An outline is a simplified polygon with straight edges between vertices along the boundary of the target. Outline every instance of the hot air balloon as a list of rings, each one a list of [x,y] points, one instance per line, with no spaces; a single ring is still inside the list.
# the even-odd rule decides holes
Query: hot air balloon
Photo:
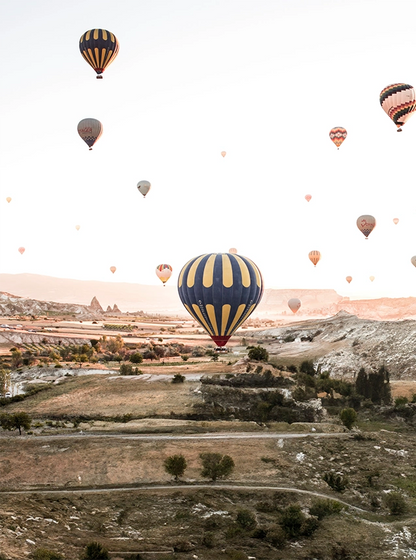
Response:
[[[337,148],[338,149],[347,137],[347,132],[345,128],[341,127],[335,127],[330,130],[329,135],[330,138]]]
[[[416,256],[414,256],[411,258],[411,262],[416,268]]]
[[[151,184],[149,181],[143,180],[138,183],[137,184],[137,188],[144,198],[151,188]]]
[[[115,266],[111,266],[110,269],[110,271],[114,274],[116,270],[116,267]]]
[[[314,265],[315,266],[320,261],[321,255],[319,251],[314,250],[309,252],[309,258]]]
[[[350,282],[351,284],[352,278],[351,276],[347,276],[346,279],[346,280],[349,284]]]
[[[18,251],[22,256],[25,251],[25,248],[23,247],[19,247]]]
[[[393,221],[396,226],[399,222],[399,219],[398,218],[394,218]]]
[[[172,273],[172,267],[168,264],[161,264],[156,267],[156,274],[160,280],[161,280],[164,285],[170,277]]]
[[[308,195],[305,195],[305,199],[309,202],[311,200],[312,196],[310,194],[306,194]]]
[[[12,198],[10,197],[6,197],[6,200],[9,204],[11,202]]]
[[[226,151],[222,151],[221,153],[222,157],[225,157],[226,155]]]
[[[205,329],[217,346],[224,346],[233,334],[252,313],[260,301],[263,293],[263,282],[261,274],[256,265],[248,258],[228,253],[212,253],[201,255],[192,259],[182,267],[178,280],[178,293],[183,304],[192,317]]]
[[[237,252],[238,252],[236,248],[230,248],[229,251],[229,253],[233,254],[237,254]]]
[[[369,278],[371,282],[373,282],[375,278],[374,276],[370,276]]]
[[[362,232],[366,239],[368,239],[368,237],[376,225],[376,221],[374,217],[370,215],[361,215],[357,220],[357,225],[358,229]]]
[[[80,229],[80,225],[76,225],[75,227],[78,232]]]
[[[78,133],[88,146],[91,151],[92,147],[100,137],[103,131],[102,123],[96,119],[92,118],[87,118],[82,120],[78,124]]]
[[[288,306],[294,314],[299,310],[301,306],[301,302],[300,299],[296,298],[291,298],[288,302]]]
[[[117,56],[119,49],[119,44],[117,39],[114,34],[104,29],[93,29],[85,32],[81,37],[79,43],[80,52],[84,58],[97,74],[97,79],[102,79],[102,74],[105,70]]]
[[[416,109],[416,93],[414,89],[411,85],[402,83],[397,83],[388,86],[381,91],[380,96],[380,103],[383,109],[396,125],[398,132],[402,131],[402,127],[412,115]]]

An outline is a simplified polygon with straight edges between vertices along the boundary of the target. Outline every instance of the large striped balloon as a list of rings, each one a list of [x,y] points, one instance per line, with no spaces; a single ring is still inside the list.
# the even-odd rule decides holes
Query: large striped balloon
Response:
[[[252,313],[260,301],[263,293],[263,283],[262,276],[257,266],[249,259],[240,255],[228,253],[214,253],[201,255],[192,259],[182,267],[178,280],[178,293],[183,304],[192,317],[203,327],[218,346],[224,346],[233,334]]]
[[[380,103],[383,109],[390,118],[391,118],[398,128],[398,132],[402,130],[400,127],[405,124],[415,111],[416,109],[416,94],[415,90],[411,85],[402,83],[396,83],[388,86],[381,91],[380,96]]]
[[[116,57],[119,50],[119,44],[117,39],[114,34],[104,29],[93,29],[85,32],[81,37],[79,43],[80,52],[84,58],[97,74],[97,79],[102,79],[101,75]]]

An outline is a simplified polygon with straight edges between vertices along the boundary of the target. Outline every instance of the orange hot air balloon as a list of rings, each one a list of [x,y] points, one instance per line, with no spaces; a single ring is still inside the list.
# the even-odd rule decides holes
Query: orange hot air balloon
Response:
[[[97,79],[102,79],[102,74],[107,67],[114,61],[119,51],[119,44],[117,39],[114,34],[107,30],[103,29],[93,29],[85,32],[81,37],[79,43],[79,48],[83,57],[90,66],[95,70]]]
[[[295,315],[298,310],[299,310],[301,306],[301,302],[300,299],[296,298],[291,298],[288,302],[288,306]]]
[[[369,278],[371,282],[373,282],[375,278],[374,276],[370,276]]]
[[[20,247],[18,250],[21,255],[23,255],[24,251],[25,253],[25,249],[24,247]]]
[[[347,132],[345,128],[341,127],[335,127],[330,130],[329,137],[336,146],[338,150],[339,148],[346,138],[347,136]]]
[[[314,250],[309,252],[309,258],[314,265],[315,267],[318,262],[319,262],[321,258],[321,253],[318,251]]]
[[[115,266],[111,266],[110,269],[110,271],[114,274],[116,270],[116,267]]]
[[[232,254],[237,254],[237,252],[238,252],[236,248],[230,248],[228,252]]]
[[[167,281],[170,277],[172,273],[172,267],[168,264],[161,264],[156,267],[156,273],[158,277],[162,282],[164,286]]]
[[[6,200],[9,204],[11,202],[12,198],[10,197],[6,197]]]
[[[350,282],[351,284],[352,278],[351,276],[347,276],[346,279],[346,280],[349,284]]]
[[[393,221],[396,226],[399,222],[399,219],[398,218],[394,218]]]
[[[306,194],[308,195],[305,195],[305,199],[309,202],[311,200],[312,196],[310,194]]]
[[[226,155],[226,151],[222,151],[221,153],[222,157],[225,157]]]
[[[76,225],[75,227],[78,232],[80,229],[80,225]]]
[[[361,215],[357,220],[357,225],[358,229],[362,232],[366,239],[368,239],[368,237],[376,225],[376,219],[371,215]]]

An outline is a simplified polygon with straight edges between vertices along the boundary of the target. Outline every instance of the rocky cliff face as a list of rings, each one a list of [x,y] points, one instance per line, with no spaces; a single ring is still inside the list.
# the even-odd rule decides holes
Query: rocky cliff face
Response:
[[[393,379],[405,379],[416,378],[416,320],[382,321],[362,319],[343,311],[330,318],[305,321],[294,323],[289,326],[270,329],[256,333],[256,335],[273,337],[270,350],[272,354],[282,358],[287,362],[291,358],[313,360],[316,366],[336,377],[354,377],[362,366],[369,372],[376,371],[382,364],[387,367]]]
[[[99,313],[103,313],[104,311],[97,298],[94,296],[90,304],[89,308],[93,311]]]
[[[56,314],[63,314],[74,315],[78,318],[84,319],[95,318],[96,314],[92,309],[87,306],[72,304],[64,304],[48,301],[41,301],[20,297],[5,293],[0,293],[0,316],[16,316],[45,315],[50,312]]]

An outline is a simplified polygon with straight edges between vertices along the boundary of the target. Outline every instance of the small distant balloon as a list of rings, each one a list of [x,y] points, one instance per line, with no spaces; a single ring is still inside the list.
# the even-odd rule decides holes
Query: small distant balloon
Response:
[[[119,44],[117,39],[114,34],[107,30],[103,29],[93,29],[85,32],[81,37],[79,41],[79,48],[82,55],[88,64],[95,70],[97,79],[102,79],[102,74],[107,67],[113,62],[117,55],[119,50]]]
[[[309,194],[305,195],[306,202],[307,201],[309,202],[311,200],[312,196]]]
[[[164,285],[171,276],[172,274],[172,267],[168,264],[161,264],[156,267],[156,274],[163,284]]]
[[[394,218],[393,221],[396,226],[399,222],[399,219],[398,218]]]
[[[346,279],[347,282],[350,283],[351,283],[352,279],[352,276],[347,276]]]
[[[341,127],[335,127],[330,130],[329,136],[332,141],[338,149],[347,137],[347,132],[345,128]]]
[[[137,183],[137,187],[140,193],[145,197],[150,190],[151,188],[151,184],[150,182],[146,180],[143,180]]]
[[[381,106],[386,113],[392,120],[397,127],[398,132],[402,131],[402,127],[409,119],[416,110],[416,94],[415,90],[411,85],[403,83],[397,83],[388,86],[383,89],[380,94],[380,102]]]
[[[358,229],[362,232],[366,239],[368,239],[368,237],[375,227],[376,225],[376,219],[371,215],[361,215],[357,220],[357,225]]]
[[[229,253],[233,254],[237,254],[237,252],[238,252],[236,248],[230,248],[229,251]]]
[[[79,231],[81,226],[80,225],[76,225],[75,227],[77,231]]]
[[[314,250],[309,252],[309,258],[314,265],[315,267],[318,262],[319,262],[321,258],[321,253],[318,251]]]
[[[87,118],[80,121],[77,128],[78,132],[80,136],[88,146],[91,151],[92,147],[100,137],[103,131],[103,127],[100,121],[96,119],[92,118]]]
[[[25,249],[24,247],[20,247],[18,250],[21,255],[23,255],[24,251],[25,253]]]
[[[414,264],[412,265],[416,267],[416,255],[411,258],[411,263]]]
[[[10,197],[6,197],[6,200],[9,204],[11,202],[12,198]]]
[[[296,298],[290,298],[288,302],[288,306],[294,314],[299,310],[301,306],[301,303],[300,299]]]
[[[369,278],[371,282],[373,282],[375,278],[374,276],[370,276]]]
[[[110,269],[110,271],[114,274],[116,270],[117,270],[115,266],[111,266]]]
[[[225,157],[226,155],[226,151],[222,151],[221,153],[222,157]]]

